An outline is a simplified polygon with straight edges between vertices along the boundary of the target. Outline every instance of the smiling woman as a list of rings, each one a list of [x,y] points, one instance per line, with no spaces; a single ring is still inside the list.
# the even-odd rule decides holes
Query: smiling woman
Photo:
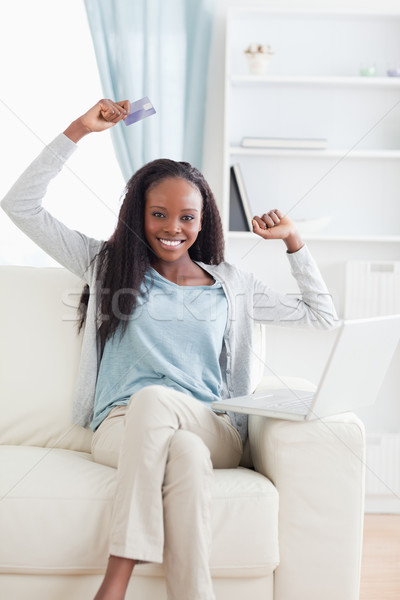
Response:
[[[190,183],[180,178],[167,178],[149,190],[146,195],[145,214],[145,235],[157,258],[157,270],[169,279],[174,278],[170,265],[171,261],[178,261],[187,263],[187,270],[192,269],[194,264],[191,260],[187,251],[194,244],[201,229],[202,203],[202,198],[199,190]]]
[[[83,0],[71,0],[67,3],[59,3],[52,0],[20,0],[3,5],[0,26],[1,82],[0,91],[0,118],[2,125],[0,140],[0,155],[2,163],[0,182],[0,198],[4,195],[18,175],[45,145],[73,116],[92,103],[93,96],[102,96],[101,87]],[[52,202],[52,213],[73,228],[88,232],[94,237],[106,239],[112,233],[119,208],[118,190],[123,190],[124,182],[114,152],[109,134],[87,140],[79,161],[71,160],[70,167],[50,188],[46,202]],[[0,264],[43,266],[60,266],[16,229],[0,210]],[[100,162],[107,165],[107,169],[97,169]]]

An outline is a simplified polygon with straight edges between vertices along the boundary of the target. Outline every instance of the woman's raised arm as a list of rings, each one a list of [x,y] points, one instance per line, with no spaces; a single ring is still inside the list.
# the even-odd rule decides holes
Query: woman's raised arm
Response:
[[[129,112],[129,101],[114,102],[110,100],[101,100],[84,114],[71,123],[69,127],[46,147],[24,172],[2,200],[1,206],[15,224],[48,254],[69,270],[81,277],[85,277],[87,269],[102,246],[103,242],[89,237],[64,225],[43,208],[42,203],[49,183],[59,172],[77,147],[76,142],[89,133],[108,129],[126,117]]]

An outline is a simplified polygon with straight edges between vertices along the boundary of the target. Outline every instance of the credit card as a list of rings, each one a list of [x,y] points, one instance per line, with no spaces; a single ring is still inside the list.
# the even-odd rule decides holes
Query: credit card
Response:
[[[135,101],[130,104],[130,112],[127,117],[123,121],[126,126],[128,126],[139,121],[156,113],[153,105],[147,96]]]

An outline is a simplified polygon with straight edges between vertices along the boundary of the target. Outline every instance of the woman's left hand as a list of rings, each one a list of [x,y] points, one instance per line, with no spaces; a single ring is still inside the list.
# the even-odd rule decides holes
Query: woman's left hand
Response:
[[[282,239],[285,243],[289,252],[295,252],[303,246],[303,243],[297,229],[295,222],[285,215],[278,209],[273,209],[268,212],[263,214],[262,217],[254,216],[252,222],[253,228],[253,232],[265,239]]]

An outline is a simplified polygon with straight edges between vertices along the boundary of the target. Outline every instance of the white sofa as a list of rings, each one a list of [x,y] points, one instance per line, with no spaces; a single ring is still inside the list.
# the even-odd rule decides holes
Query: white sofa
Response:
[[[80,339],[76,331],[76,305],[82,285],[74,276],[60,268],[0,267],[0,312],[1,318],[0,365],[0,598],[6,600],[87,600],[92,598],[101,580],[107,559],[108,534],[116,470],[93,462],[90,453],[91,432],[70,424],[72,390],[79,357]],[[347,414],[313,423],[300,423],[252,417],[249,424],[251,451],[255,469],[216,470],[212,509],[213,539],[211,566],[217,600],[358,600],[364,497],[364,432],[362,424],[353,414]],[[136,567],[127,594],[127,600],[162,600],[166,598],[162,566],[149,564]]]

